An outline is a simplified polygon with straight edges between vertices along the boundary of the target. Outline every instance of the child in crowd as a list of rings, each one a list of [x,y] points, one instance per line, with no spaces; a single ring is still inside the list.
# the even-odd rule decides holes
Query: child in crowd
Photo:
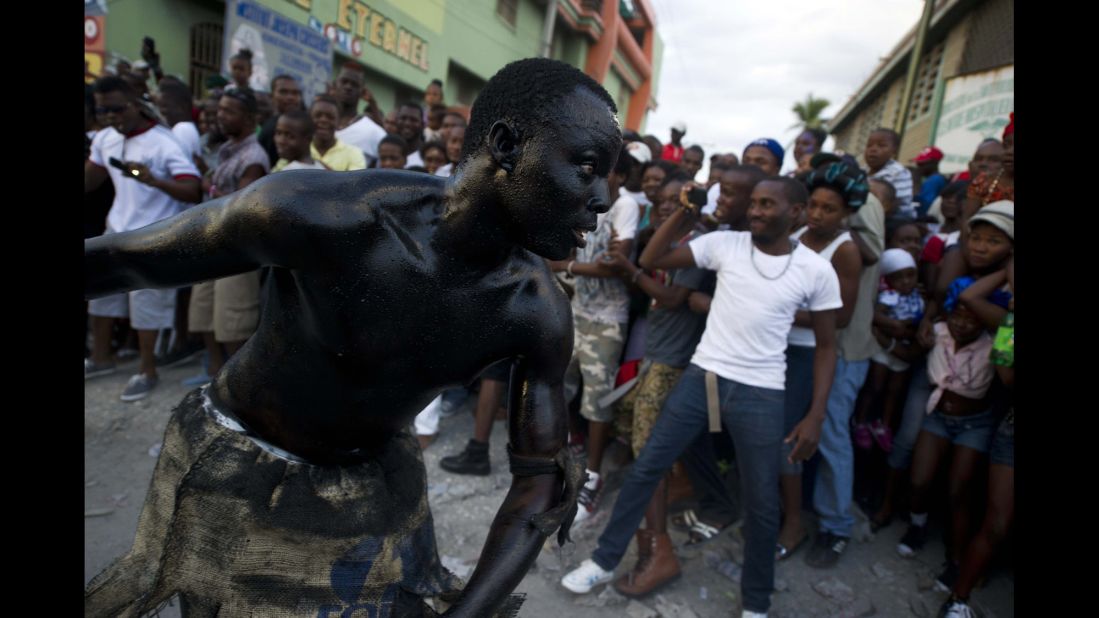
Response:
[[[407,146],[407,142],[399,136],[390,134],[386,136],[379,142],[378,149],[379,158],[378,161],[378,167],[384,169],[404,169],[407,164],[407,157],[405,153]]]
[[[895,247],[885,250],[880,261],[882,275],[888,288],[879,292],[873,320],[873,334],[883,349],[873,355],[866,387],[860,400],[854,436],[856,445],[865,450],[870,449],[874,440],[885,453],[892,451],[892,440],[898,408],[903,405],[910,373],[910,360],[921,352],[913,346],[916,329],[923,314],[925,302],[917,287],[917,275],[916,262],[907,250]],[[866,420],[870,411],[881,405],[882,417],[867,424]]]
[[[314,134],[314,125],[309,115],[304,111],[296,110],[279,115],[276,125],[274,140],[279,159],[273,168],[272,172],[300,169],[328,169],[324,164],[312,158],[310,147]]]
[[[922,268],[921,279],[927,288],[931,288],[930,284],[936,280],[938,272],[938,266],[946,250],[957,244],[960,236],[960,217],[965,202],[969,181],[957,181],[946,186],[940,195],[939,223],[932,226],[932,235],[927,239],[919,259]]]
[[[886,219],[886,249],[899,248],[908,252],[912,257],[914,261],[918,259],[922,246],[922,235],[918,224],[912,218],[901,215],[895,215]]]
[[[913,178],[911,172],[896,160],[901,141],[900,137],[895,131],[885,128],[878,128],[869,134],[863,157],[868,167],[868,174],[872,179],[885,180],[894,187],[896,198],[896,211],[912,218],[917,214],[913,203]]]
[[[439,169],[447,163],[447,159],[446,148],[442,142],[436,141],[432,141],[424,144],[421,148],[421,157],[424,162],[424,167],[429,174],[436,174]]]

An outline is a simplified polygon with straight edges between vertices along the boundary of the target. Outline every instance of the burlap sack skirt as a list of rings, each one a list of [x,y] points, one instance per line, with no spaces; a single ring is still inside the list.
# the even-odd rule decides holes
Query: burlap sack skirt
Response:
[[[373,460],[348,466],[318,466],[277,456],[247,436],[224,426],[201,388],[188,394],[171,415],[131,551],[95,577],[85,590],[85,616],[140,616],[155,609],[179,592],[186,616],[331,617],[435,616],[422,599],[441,595],[452,596],[461,582],[440,565],[426,492],[426,475],[418,443],[404,431]]]

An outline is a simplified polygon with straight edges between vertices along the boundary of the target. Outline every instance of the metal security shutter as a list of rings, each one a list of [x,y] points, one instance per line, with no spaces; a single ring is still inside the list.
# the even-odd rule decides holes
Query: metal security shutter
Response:
[[[1014,63],[1014,0],[988,0],[973,13],[959,72],[964,73],[974,72]]]
[[[191,27],[190,58],[190,69],[189,82],[194,98],[201,98],[205,90],[205,82],[208,76],[220,73],[220,69],[223,41],[223,25],[218,23],[201,23]]]

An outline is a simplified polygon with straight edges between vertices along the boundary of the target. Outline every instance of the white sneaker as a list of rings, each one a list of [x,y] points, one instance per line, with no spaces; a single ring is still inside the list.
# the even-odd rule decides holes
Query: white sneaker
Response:
[[[767,618],[767,613],[760,613],[754,612],[747,610],[743,610],[740,618]]]
[[[613,571],[605,571],[592,560],[588,559],[583,561],[579,567],[564,576],[561,581],[562,586],[571,591],[578,594],[585,594],[590,592],[595,586],[610,582],[613,578]]]

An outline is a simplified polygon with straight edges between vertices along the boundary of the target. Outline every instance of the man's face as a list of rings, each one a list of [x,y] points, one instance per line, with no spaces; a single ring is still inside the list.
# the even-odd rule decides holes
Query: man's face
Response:
[[[252,127],[252,123],[246,111],[243,103],[232,97],[224,96],[219,101],[217,111],[217,123],[222,133],[229,137],[243,137]]]
[[[448,113],[443,118],[441,128],[441,133],[445,136],[449,136],[452,130],[456,127],[460,127],[464,128],[466,125],[464,119],[454,114]]]
[[[816,153],[817,149],[816,141],[813,135],[808,131],[804,131],[796,138],[794,148],[795,161],[800,162],[803,155],[807,154],[811,155]]]
[[[714,216],[722,223],[737,227],[739,223],[745,219],[750,202],[754,185],[751,178],[743,172],[732,170],[722,174],[719,181],[720,191]]]
[[[685,132],[681,132],[673,129],[671,131],[671,139],[674,144],[678,144],[685,135]]]
[[[399,109],[397,119],[397,129],[399,135],[411,144],[418,142],[422,135],[423,131],[423,123],[421,114],[419,110],[412,107],[404,106]]]
[[[300,88],[295,80],[283,78],[276,81],[273,94],[274,104],[276,109],[279,114],[301,109],[302,101],[302,93]]]
[[[792,221],[801,211],[802,205],[798,204],[794,205],[790,204],[782,184],[778,182],[764,180],[757,184],[752,192],[747,214],[750,232],[754,241],[760,243],[772,243],[788,232]]]
[[[379,155],[379,167],[383,169],[404,169],[407,159],[399,146],[391,143],[380,144],[378,151]]]
[[[465,127],[458,126],[451,129],[446,139],[446,143],[447,157],[450,162],[457,163],[459,160],[464,141]]]
[[[174,125],[181,121],[190,120],[190,109],[185,110],[179,101],[171,99],[163,95],[157,99],[157,108],[169,125]]]
[[[357,71],[351,70],[343,67],[338,74],[336,80],[334,96],[345,106],[356,105],[362,96],[364,85],[364,79],[362,74]]]
[[[136,129],[141,119],[140,114],[135,103],[120,91],[105,93],[94,93],[97,108],[96,113],[104,118],[107,124],[113,127],[121,133],[126,134]]]
[[[992,176],[999,172],[1004,152],[1004,146],[998,141],[984,143],[980,145],[968,165],[971,177],[975,179],[982,172]]]
[[[682,161],[682,166],[688,177],[693,180],[698,172],[701,168],[703,163],[703,156],[699,152],[692,150],[688,150],[683,154]]]
[[[559,260],[566,258],[572,248],[586,245],[582,232],[595,230],[597,212],[605,212],[611,203],[608,176],[621,148],[622,138],[617,121],[605,102],[584,88],[578,87],[557,105],[555,116],[520,143],[521,152],[513,170],[503,181],[496,183],[497,195],[509,219],[507,228],[515,243],[545,258]]]
[[[424,102],[430,105],[442,104],[443,96],[442,88],[433,83],[429,85],[425,91],[424,98]]]
[[[776,158],[774,154],[766,147],[757,145],[747,148],[743,157],[743,161],[745,165],[754,165],[762,169],[767,176],[778,175],[781,163]]]
[[[305,154],[309,152],[310,144],[310,136],[307,135],[302,122],[298,120],[293,120],[282,116],[277,121],[274,137],[274,141],[279,157],[291,162],[303,158]]]
[[[310,111],[310,115],[315,127],[314,136],[314,140],[324,143],[327,143],[334,139],[334,135],[339,114],[338,108],[332,103],[325,101],[315,101]]]
[[[890,134],[883,132],[872,132],[868,138],[864,154],[864,158],[870,168],[875,171],[881,169],[889,160],[894,158],[896,154],[896,147]]]
[[[392,110],[383,117],[383,127],[387,134],[398,134],[397,117],[397,110]]]

